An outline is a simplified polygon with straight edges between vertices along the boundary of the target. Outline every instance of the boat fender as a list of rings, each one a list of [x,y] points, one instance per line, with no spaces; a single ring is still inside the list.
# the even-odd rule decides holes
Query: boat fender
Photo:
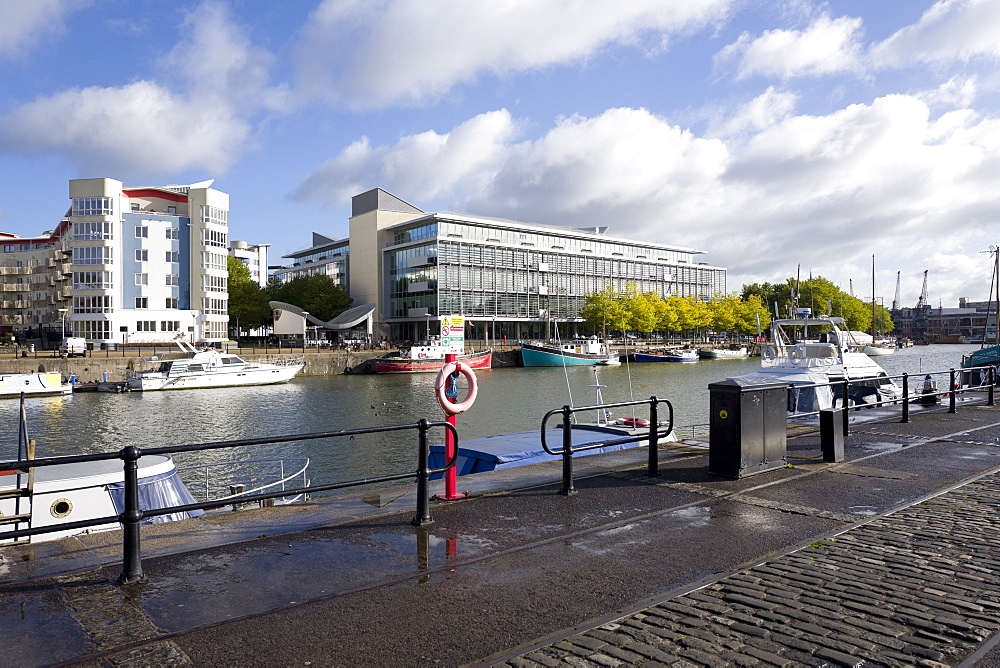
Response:
[[[435,390],[439,403],[446,414],[455,415],[466,411],[473,405],[478,391],[476,374],[468,364],[461,362],[448,362],[440,370],[435,381]],[[453,403],[446,395],[446,388],[448,384],[448,377],[456,372],[464,376],[468,384],[468,393],[464,400]]]
[[[775,349],[771,346],[766,346],[761,349],[761,358],[765,361],[771,362],[775,359]]]

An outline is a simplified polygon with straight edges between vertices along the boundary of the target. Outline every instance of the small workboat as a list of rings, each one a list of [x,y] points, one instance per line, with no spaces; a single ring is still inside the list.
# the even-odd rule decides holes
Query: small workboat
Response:
[[[23,394],[27,396],[43,396],[66,395],[73,393],[73,386],[69,383],[64,383],[59,372],[39,372],[37,373],[6,373],[0,374],[0,398],[18,398]]]
[[[440,337],[431,335],[428,340],[422,341],[406,349],[400,350],[400,355],[374,359],[375,373],[436,373],[444,366],[446,358],[446,349],[441,343]],[[481,352],[463,353],[457,356],[457,360],[463,362],[473,369],[478,370],[489,370],[492,365],[492,350],[488,349]]]
[[[615,364],[619,359],[620,355],[610,349],[606,342],[594,336],[589,338],[573,339],[569,341],[544,344],[521,342],[522,366],[529,367],[579,366]]]
[[[168,360],[150,359],[144,361],[152,367],[136,370],[129,370],[126,375],[127,390],[148,391],[247,386],[275,384],[288,382],[305,366],[302,358],[278,360],[273,363],[249,362],[236,355],[211,348],[199,350],[189,343],[177,339],[176,344],[185,354],[185,358]]]
[[[708,359],[738,359],[747,358],[749,355],[747,346],[734,346],[703,349],[699,351],[699,356]]]

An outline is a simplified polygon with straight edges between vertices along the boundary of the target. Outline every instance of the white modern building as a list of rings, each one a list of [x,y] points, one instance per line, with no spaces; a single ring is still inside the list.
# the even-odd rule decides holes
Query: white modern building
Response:
[[[211,188],[211,181],[186,186],[126,187],[118,180],[100,178],[69,181],[71,208],[55,230],[33,239],[4,238],[3,267],[10,281],[37,286],[18,300],[29,308],[4,308],[3,313],[13,331],[27,331],[37,322],[39,332],[65,320],[67,334],[82,337],[95,344],[168,342],[181,337],[192,342],[213,342],[227,339],[228,307],[228,269],[227,264],[229,195]]]
[[[229,250],[229,254],[242,262],[247,266],[252,280],[258,283],[261,287],[265,287],[268,281],[268,248],[271,244],[250,244],[244,241],[232,241]]]
[[[697,260],[704,251],[670,245],[647,243],[609,235],[607,228],[578,228],[553,226],[453,213],[428,213],[378,188],[353,197],[348,239],[338,240],[314,233],[310,248],[288,255],[294,264],[273,274],[282,281],[304,272],[325,272],[347,288],[355,304],[376,304],[373,335],[395,340],[418,339],[443,316],[463,314],[469,324],[468,338],[511,339],[545,337],[552,323],[565,323],[571,331],[582,322],[580,314],[586,295],[608,289],[623,291],[632,283],[641,292],[654,292],[660,295],[696,296],[707,301],[726,292],[726,270]]]

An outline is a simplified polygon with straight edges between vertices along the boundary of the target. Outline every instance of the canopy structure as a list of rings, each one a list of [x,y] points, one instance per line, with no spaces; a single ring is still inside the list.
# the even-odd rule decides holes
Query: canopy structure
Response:
[[[324,322],[301,308],[284,302],[276,301],[268,302],[274,314],[274,334],[303,334],[308,326],[329,330],[346,330],[355,327],[363,321],[367,321],[367,332],[370,338],[372,331],[372,316],[377,304],[366,304],[350,308],[334,318]]]

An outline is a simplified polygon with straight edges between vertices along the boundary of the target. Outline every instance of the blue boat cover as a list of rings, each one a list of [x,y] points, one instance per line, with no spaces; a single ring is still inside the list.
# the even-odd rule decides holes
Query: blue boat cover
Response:
[[[551,455],[542,448],[539,431],[529,431],[460,441],[457,475],[464,475],[561,459],[561,455]],[[629,435],[619,430],[603,429],[586,425],[574,425],[571,431],[574,447],[619,440]],[[573,457],[620,450],[645,445],[643,442],[608,445],[577,453]],[[439,468],[445,465],[444,444],[435,444],[430,447],[429,464],[431,468]],[[559,428],[547,430],[546,443],[553,451],[562,448],[563,431]],[[440,478],[442,474],[435,474],[432,479]]]

